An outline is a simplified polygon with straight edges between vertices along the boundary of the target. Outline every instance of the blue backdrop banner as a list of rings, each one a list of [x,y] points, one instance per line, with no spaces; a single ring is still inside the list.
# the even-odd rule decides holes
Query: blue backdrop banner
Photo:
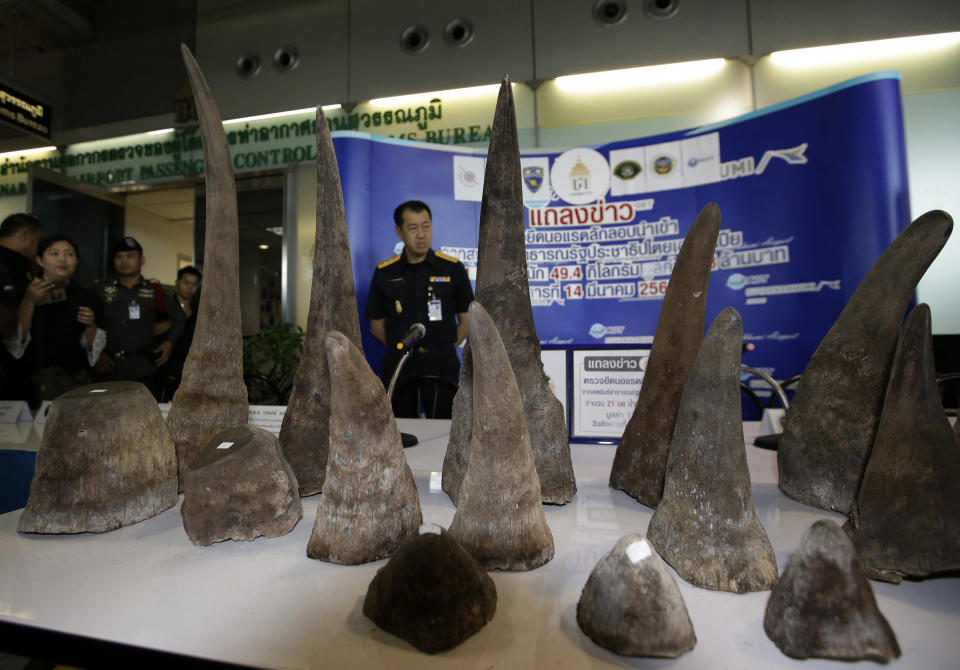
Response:
[[[743,360],[780,380],[800,372],[870,266],[908,222],[909,207],[898,73],[885,72],[861,77],[806,96],[715,125],[653,137],[564,150],[525,152],[521,160],[530,293],[539,337],[545,348],[637,347],[650,345],[674,260],[694,217],[707,202],[717,201],[723,214],[708,297],[707,324],[728,304],[743,316],[745,340],[756,346]],[[375,264],[401,250],[392,219],[393,207],[409,198],[427,201],[433,212],[434,248],[460,258],[474,278],[485,153],[344,132],[334,134],[345,197],[359,309],[362,316]],[[376,371],[384,348],[370,336],[361,317],[365,351]]]

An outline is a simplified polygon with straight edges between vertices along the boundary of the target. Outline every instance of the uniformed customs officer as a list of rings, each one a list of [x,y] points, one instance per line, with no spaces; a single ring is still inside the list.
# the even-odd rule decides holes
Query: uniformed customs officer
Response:
[[[140,273],[145,261],[142,247],[136,239],[128,236],[121,239],[113,248],[112,260],[117,277],[95,283],[94,290],[100,303],[101,327],[107,332],[107,344],[95,367],[97,379],[104,381],[140,381],[156,396],[158,392],[155,376],[158,366],[166,362],[172,352],[172,343],[167,339],[155,345],[154,339],[156,318],[164,309],[163,289],[158,282],[145,279]]]
[[[393,401],[394,414],[399,417],[418,417],[421,404],[428,418],[449,418],[460,369],[456,348],[467,336],[467,310],[474,297],[466,270],[458,259],[432,250],[432,221],[430,208],[421,201],[408,201],[398,206],[394,212],[395,232],[404,244],[403,253],[381,262],[374,273],[365,313],[371,324],[371,333],[388,348],[381,367],[383,379],[388,382],[403,354],[396,346],[413,324],[423,323],[426,333],[405,365],[397,381]]]

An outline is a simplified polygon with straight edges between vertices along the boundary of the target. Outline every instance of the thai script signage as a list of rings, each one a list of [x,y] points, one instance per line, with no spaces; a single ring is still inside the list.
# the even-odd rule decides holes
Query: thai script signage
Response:
[[[50,106],[4,83],[0,83],[0,121],[19,130],[47,139],[51,138],[51,125],[52,111]]]
[[[34,164],[98,186],[111,187],[201,177],[204,172],[201,140],[196,125],[187,125],[164,133],[147,133],[78,144],[68,146],[63,153],[55,152],[42,156],[18,159],[7,157],[0,165],[0,197],[26,195],[25,178],[30,165]],[[359,103],[349,112],[339,109],[325,113],[334,135],[349,131],[441,144],[472,144],[486,146],[491,134],[486,112],[482,123],[471,120],[478,116],[477,106],[454,105],[453,122],[463,125],[449,125],[450,114],[449,103],[445,122],[443,100],[437,96],[420,101],[385,108],[371,102]],[[279,117],[226,124],[225,129],[235,172],[280,168],[292,164],[314,161],[316,157],[315,143],[316,123],[315,113],[311,111]],[[18,112],[22,115],[38,111],[33,102],[21,101],[25,107]]]

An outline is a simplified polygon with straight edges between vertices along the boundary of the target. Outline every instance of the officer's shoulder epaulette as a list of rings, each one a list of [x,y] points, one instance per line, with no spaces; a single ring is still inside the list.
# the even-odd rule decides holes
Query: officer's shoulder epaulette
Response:
[[[382,269],[400,260],[401,256],[399,254],[385,260],[378,264],[378,269]]]
[[[439,251],[435,251],[434,253],[436,257],[440,258],[447,261],[455,263],[460,263],[459,259],[453,256],[444,253]]]

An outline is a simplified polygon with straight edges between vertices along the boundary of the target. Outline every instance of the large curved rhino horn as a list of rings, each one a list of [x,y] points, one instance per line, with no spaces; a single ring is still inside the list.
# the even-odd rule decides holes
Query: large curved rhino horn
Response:
[[[931,211],[916,219],[891,243],[864,278],[808,363],[787,414],[785,429],[778,448],[779,486],[785,494],[804,504],[846,513],[851,510],[878,427],[886,387],[904,313],[919,281],[948,239],[953,226],[952,218],[943,211]]]
[[[211,437],[222,429],[247,423],[249,413],[246,387],[243,380],[242,343],[239,291],[239,243],[237,203],[234,176],[228,145],[219,111],[196,61],[187,46],[180,46],[194,96],[203,143],[206,186],[206,220],[204,256],[204,284],[197,313],[197,323],[192,344],[184,365],[183,375],[167,418],[167,426],[175,442],[181,483],[186,466],[200,447]]]

